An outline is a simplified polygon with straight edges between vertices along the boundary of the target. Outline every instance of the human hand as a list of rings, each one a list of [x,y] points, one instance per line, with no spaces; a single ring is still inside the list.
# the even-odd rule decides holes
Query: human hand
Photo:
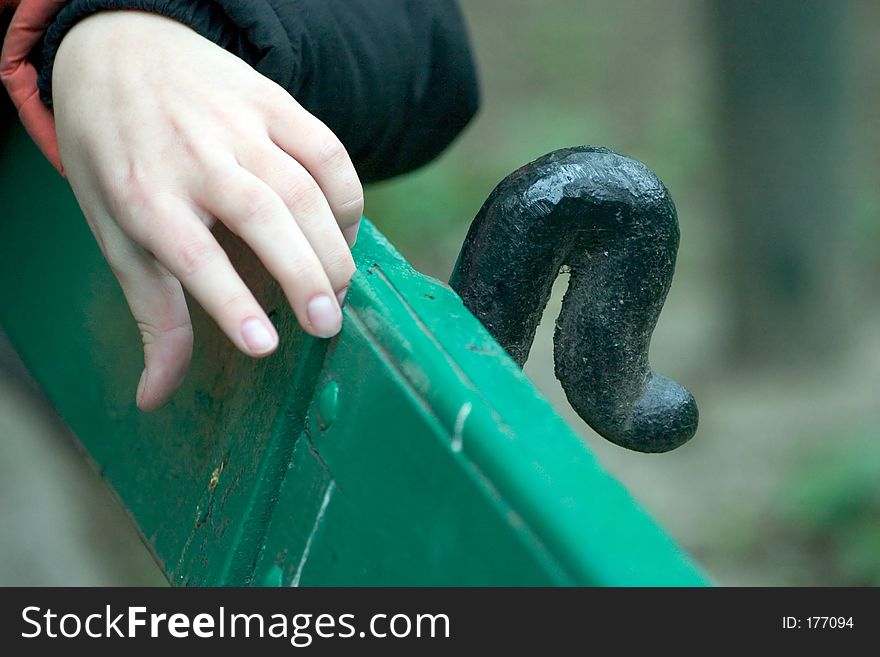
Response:
[[[193,331],[182,287],[188,290],[241,352],[256,357],[267,356],[278,346],[277,332],[238,274],[209,229],[218,220],[245,241],[280,284],[304,331],[323,338],[341,330],[341,302],[355,268],[347,242],[353,243],[363,208],[362,187],[346,150],[329,129],[300,106],[283,88],[253,70],[249,65],[177,21],[132,10],[97,13],[76,25],[65,37],[58,51],[53,72],[54,108],[61,157],[69,182],[103,253],[121,285],[143,339],[145,368],[137,390],[137,405],[144,411],[161,407],[182,382],[192,354]]]

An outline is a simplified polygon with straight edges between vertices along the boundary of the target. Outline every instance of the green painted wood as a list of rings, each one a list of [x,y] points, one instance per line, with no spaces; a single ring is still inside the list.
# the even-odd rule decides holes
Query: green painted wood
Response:
[[[196,345],[191,372],[172,404],[155,414],[138,413],[132,401],[141,367],[140,340],[120,292],[91,237],[68,189],[19,130],[0,159],[0,306],[3,327],[100,472],[125,505],[171,581],[177,584],[325,585],[458,584],[695,585],[704,581],[699,571],[599,465],[584,444],[557,415],[448,287],[415,272],[371,224],[365,223],[355,253],[359,271],[349,288],[342,334],[330,341],[308,338],[298,329],[281,293],[242,244],[222,230],[218,236],[278,327],[283,345],[271,358],[257,362],[239,355],[193,302]]]

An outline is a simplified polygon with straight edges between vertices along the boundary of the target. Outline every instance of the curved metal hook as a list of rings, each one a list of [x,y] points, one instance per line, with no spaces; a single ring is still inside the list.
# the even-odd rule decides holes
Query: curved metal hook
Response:
[[[695,435],[699,415],[693,396],[683,387],[650,369],[648,358],[650,339],[672,280],[679,237],[676,209],[663,183],[645,165],[604,148],[586,146],[555,151],[513,172],[495,188],[472,223],[450,281],[451,287],[521,367],[525,362],[556,276],[566,268],[571,274],[554,335],[555,372],[573,408],[598,433],[620,446],[643,452],[664,452],[679,446]]]

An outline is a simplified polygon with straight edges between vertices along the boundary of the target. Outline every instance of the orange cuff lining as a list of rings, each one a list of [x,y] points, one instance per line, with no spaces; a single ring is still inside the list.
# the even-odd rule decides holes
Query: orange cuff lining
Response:
[[[36,45],[50,23],[68,0],[22,0],[17,3],[13,0],[8,0],[0,6],[13,6],[18,5],[7,33],[0,56],[0,76],[18,110],[22,123],[37,145],[53,165],[63,175],[53,113],[40,100],[37,85],[37,71],[27,60],[27,56]]]

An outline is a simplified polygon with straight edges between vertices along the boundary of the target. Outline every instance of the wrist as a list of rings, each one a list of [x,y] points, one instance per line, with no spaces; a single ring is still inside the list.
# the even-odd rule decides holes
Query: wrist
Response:
[[[96,13],[80,21],[67,33],[57,49],[52,74],[52,85],[57,96],[64,95],[75,91],[108,90],[117,82],[124,82],[126,72],[131,80],[133,72],[138,70],[140,62],[161,67],[162,56],[160,51],[172,43],[175,31],[188,30],[185,26],[162,16],[136,11],[123,10]]]
[[[73,57],[93,57],[97,60],[112,62],[114,56],[127,51],[138,51],[145,47],[152,48],[163,43],[172,32],[190,29],[177,21],[158,14],[134,10],[114,10],[95,13],[77,22],[64,36],[57,49],[56,61]]]
[[[38,74],[38,84],[41,99],[48,107],[52,107],[56,57],[73,60],[78,64],[96,68],[96,62],[107,69],[118,68],[115,57],[123,56],[126,62],[139,51],[145,56],[152,56],[179,45],[174,39],[174,31],[191,36],[197,34],[226,49],[235,37],[235,28],[223,14],[223,9],[212,0],[193,0],[187,3],[175,0],[68,0],[45,33],[41,65]],[[79,77],[79,71],[75,70],[66,77]],[[137,9],[126,9],[125,5],[136,5]]]

